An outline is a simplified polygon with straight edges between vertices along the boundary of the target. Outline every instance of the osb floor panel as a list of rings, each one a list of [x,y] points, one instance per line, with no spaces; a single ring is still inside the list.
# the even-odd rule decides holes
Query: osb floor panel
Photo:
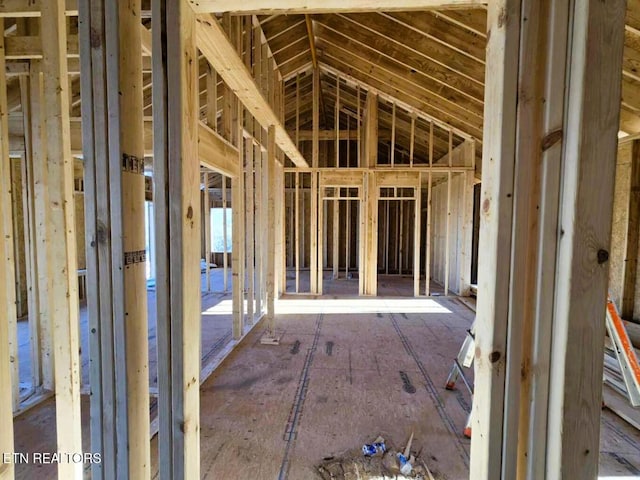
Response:
[[[446,391],[443,386],[452,361],[473,318],[473,312],[454,298],[441,297],[432,300],[386,299],[313,299],[286,298],[278,302],[277,328],[282,334],[280,346],[260,345],[263,324],[253,331],[201,387],[201,478],[218,480],[273,479],[304,480],[318,478],[313,467],[323,459],[356,448],[380,434],[400,447],[414,431],[414,448],[423,450],[421,455],[440,479],[468,479],[469,442],[461,435],[471,400],[462,387],[454,392]],[[640,433],[604,409],[602,419],[600,475],[627,476],[640,475]],[[16,420],[16,450],[22,452],[55,451],[54,401],[47,401]],[[55,478],[55,469],[50,466],[18,465],[17,478]],[[157,442],[152,440],[153,477],[157,478]],[[402,381],[400,372],[405,372],[411,384]]]

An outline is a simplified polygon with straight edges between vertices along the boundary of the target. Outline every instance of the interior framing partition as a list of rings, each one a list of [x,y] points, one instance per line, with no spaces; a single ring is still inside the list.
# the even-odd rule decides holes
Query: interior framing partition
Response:
[[[523,0],[501,0],[489,3],[483,158],[482,189],[478,296],[476,324],[475,387],[472,415],[471,470],[478,479],[546,478],[597,479],[603,359],[604,318],[607,294],[608,266],[616,147],[618,130],[625,5],[624,0],[544,3]]]

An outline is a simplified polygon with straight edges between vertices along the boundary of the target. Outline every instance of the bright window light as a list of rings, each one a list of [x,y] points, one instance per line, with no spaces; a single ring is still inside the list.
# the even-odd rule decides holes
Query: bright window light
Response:
[[[216,253],[224,252],[223,215],[224,208],[212,208],[210,217],[211,231],[211,252]],[[226,213],[227,235],[227,252],[232,252],[232,210],[228,207]]]
[[[283,298],[275,301],[275,314],[291,314],[306,315],[321,314],[357,314],[380,313],[440,313],[445,314],[452,312],[434,300],[425,298],[355,298],[335,299],[313,298],[309,299],[293,298]],[[226,299],[202,312],[204,316],[232,315],[232,299]]]
[[[384,313],[451,313],[451,311],[434,300],[426,298],[370,298],[318,299],[284,298],[276,301],[275,309],[277,314],[349,314]]]

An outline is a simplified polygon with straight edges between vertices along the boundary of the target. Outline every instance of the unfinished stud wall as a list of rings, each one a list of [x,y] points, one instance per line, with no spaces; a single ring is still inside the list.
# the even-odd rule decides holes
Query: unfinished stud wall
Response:
[[[432,248],[431,256],[433,264],[432,273],[432,280],[444,287],[447,274],[447,255],[449,260],[448,265],[448,282],[449,290],[456,294],[460,294],[459,279],[463,269],[462,254],[464,238],[464,220],[465,176],[461,174],[451,176],[450,195],[451,200],[449,209],[447,211],[448,181],[441,182],[434,186],[432,190]],[[449,234],[447,243],[447,224],[449,220]]]
[[[640,320],[640,282],[638,269],[640,225],[640,140],[625,141],[623,138],[618,144],[611,240],[611,249],[609,277],[609,294],[616,305],[622,317],[627,320]]]
[[[16,291],[16,303],[17,315],[19,318],[24,316],[28,313],[26,269],[26,257],[24,237],[24,214],[23,201],[24,193],[22,187],[22,160],[19,158],[11,158],[12,207],[13,217],[13,229],[15,241],[14,246],[15,275]]]

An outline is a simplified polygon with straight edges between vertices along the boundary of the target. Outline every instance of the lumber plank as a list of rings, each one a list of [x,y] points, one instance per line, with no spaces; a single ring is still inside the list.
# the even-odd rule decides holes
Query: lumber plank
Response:
[[[42,13],[42,0],[37,0],[26,2],[22,0],[4,0],[0,6],[0,17],[39,17]],[[65,0],[63,7],[64,15],[69,16],[78,16],[78,11],[77,0]]]
[[[232,303],[233,317],[232,328],[233,338],[237,340],[242,336],[244,329],[244,264],[245,260],[244,245],[244,175],[240,174],[231,179],[232,229]],[[235,96],[232,102],[232,110],[234,114],[232,118],[232,128],[235,132],[236,138],[239,146],[236,161],[239,166],[245,164],[243,159],[245,151],[242,144],[243,107]]]
[[[563,227],[568,211],[573,221],[568,224],[558,248],[559,264],[564,266],[557,281],[558,298],[567,300],[556,306],[561,322],[554,322],[554,334],[564,331],[573,333],[565,343],[553,343],[551,365],[562,362],[564,369],[554,368],[551,373],[549,452],[548,464],[575,478],[593,478],[597,476],[601,397],[601,390],[593,386],[601,384],[603,364],[603,337],[605,328],[601,320],[607,299],[608,272],[600,250],[609,251],[619,111],[624,21],[626,2],[618,1],[603,5],[592,0],[584,11],[575,13],[572,37],[582,43],[572,46],[571,83],[567,86],[568,98],[566,115],[571,119],[566,127],[565,162],[572,158],[581,158],[580,162],[564,175],[560,208]]]
[[[42,13],[48,20],[41,25],[43,83],[44,87],[43,106],[46,113],[46,131],[47,173],[49,181],[49,220],[47,228],[48,247],[48,296],[53,332],[54,367],[56,400],[57,449],[64,452],[82,452],[80,402],[80,378],[78,324],[79,318],[75,224],[73,203],[73,164],[71,157],[69,126],[69,92],[66,49],[67,51],[65,5],[64,0],[55,0],[41,4]],[[82,464],[61,463],[57,466],[59,478],[82,479]]]
[[[244,159],[245,189],[245,216],[246,254],[247,276],[247,319],[248,325],[253,325],[255,321],[255,215],[254,176],[255,155],[256,154],[253,142],[246,142]]]
[[[289,0],[281,2],[276,5],[264,0],[254,0],[245,2],[241,4],[228,0],[188,0],[197,13],[206,13],[229,12],[246,14],[271,15],[279,13],[286,14],[296,14],[303,13],[310,14],[341,11],[360,12],[383,10],[422,10],[434,8],[443,9],[454,8],[482,5],[482,0],[384,0],[380,1],[368,0],[361,0],[354,4],[348,4],[334,0],[327,1],[307,0]]]
[[[202,165],[211,170],[215,171],[232,178],[238,177],[240,170],[238,163],[238,149],[220,135],[211,129],[208,125],[201,121],[198,122],[198,156]]]
[[[480,241],[479,272],[491,272],[478,278],[478,287],[482,292],[477,301],[476,334],[475,384],[472,420],[471,470],[475,472],[478,479],[501,479],[502,451],[502,417],[504,409],[504,395],[507,310],[505,303],[509,290],[508,262],[504,258],[504,248],[510,245],[512,205],[512,197],[507,195],[513,187],[513,164],[510,160],[515,154],[513,135],[506,134],[516,123],[515,101],[517,89],[517,73],[513,72],[512,66],[518,62],[518,48],[516,39],[519,33],[520,1],[501,0],[489,5],[488,16],[488,29],[491,33],[487,42],[486,67],[488,73],[485,85],[485,108],[483,158],[506,159],[484,167],[481,202],[481,221],[488,227],[480,230]],[[489,361],[489,355],[496,352],[492,359],[497,361]],[[503,15],[507,16],[508,21],[502,21]]]
[[[152,28],[154,63],[153,81],[154,147],[154,191],[157,258],[162,260],[157,263],[158,366],[159,396],[159,475],[174,478],[200,478],[200,406],[199,402],[200,354],[200,234],[200,168],[198,157],[199,74],[195,15],[186,0],[176,2],[159,0],[153,3]]]

